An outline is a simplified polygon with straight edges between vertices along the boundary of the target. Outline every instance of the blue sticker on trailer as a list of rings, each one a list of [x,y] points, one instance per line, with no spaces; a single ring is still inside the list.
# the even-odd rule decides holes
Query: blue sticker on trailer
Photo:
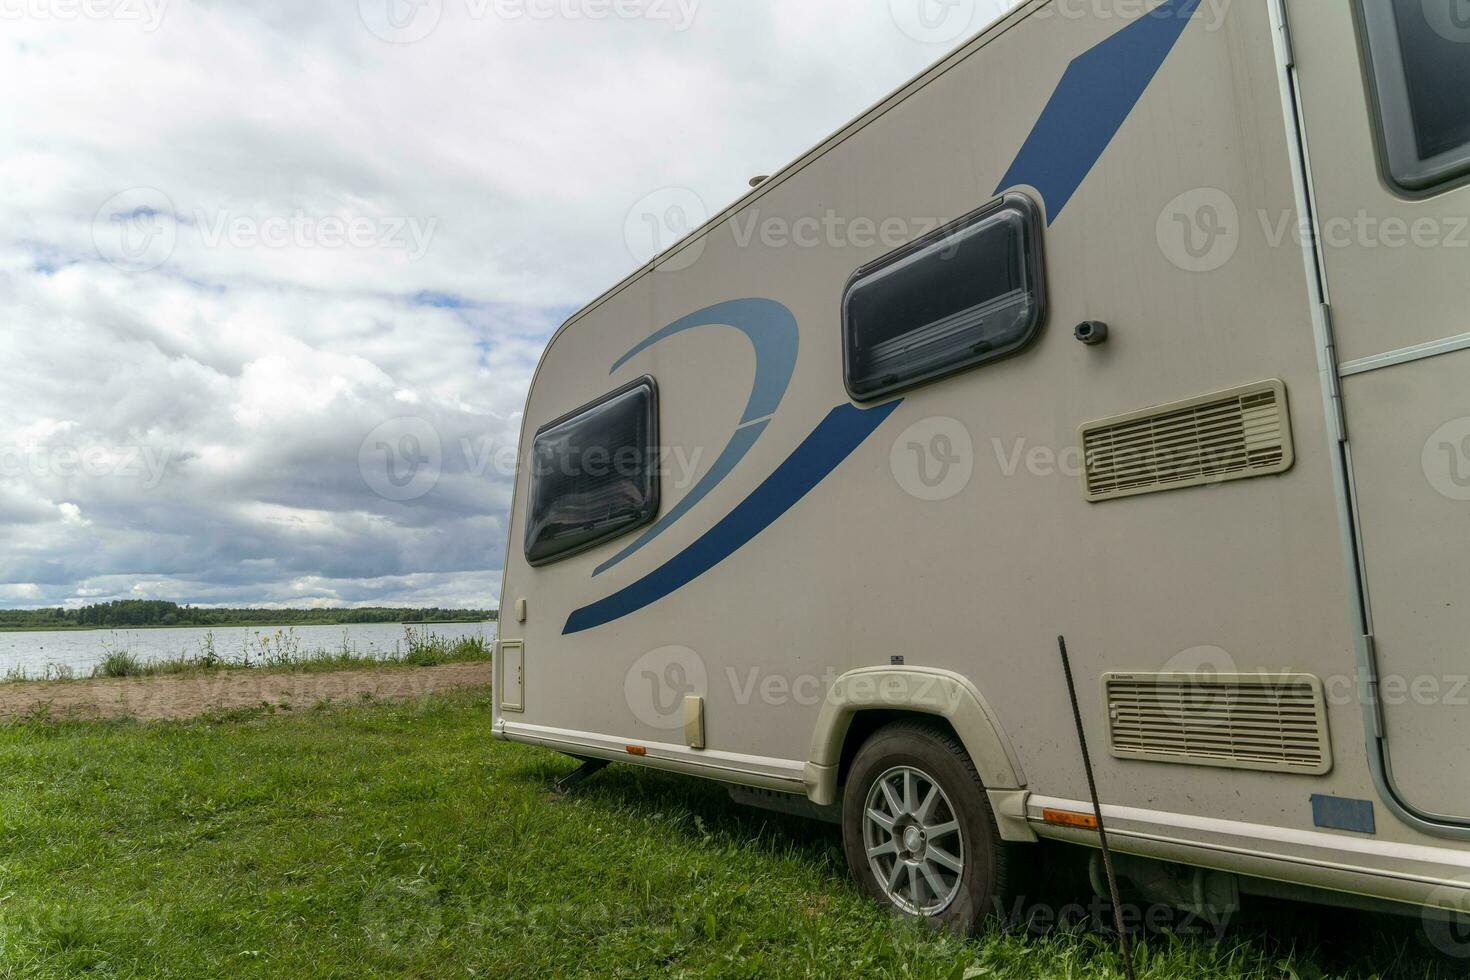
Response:
[[[1168,0],[1071,62],[1034,128],[995,193],[1024,185],[1035,188],[1043,199],[1048,225],[1054,223],[1137,105],[1199,7],[1201,0]]]
[[[799,332],[796,318],[786,306],[768,299],[750,298],[717,304],[678,320],[651,335],[615,362],[609,373],[614,373],[631,359],[664,340],[706,326],[732,327],[744,333],[754,349],[756,368],[750,397],[737,430],[700,481],[667,513],[641,535],[593,571],[594,578],[627,559],[673,526],[721,483],[756,444],[783,400],[794,372],[799,346]]]
[[[865,410],[846,403],[833,409],[817,427],[763,483],[722,520],[673,559],[628,587],[571,614],[564,629],[564,635],[589,630],[632,614],[673,593],[728,558],[791,509],[861,445],[900,404],[901,400]]]
[[[1376,834],[1376,822],[1374,806],[1371,801],[1320,795],[1313,795],[1311,799],[1315,827],[1346,831],[1371,835]]]
[[[1042,198],[1049,225],[1055,222],[1133,111],[1201,4],[1201,0],[1167,0],[1074,60],[1068,66],[1041,115],[995,193],[1023,185],[1033,187]],[[631,585],[569,615],[563,634],[587,631],[628,616],[668,596],[724,561],[785,514],[853,453],[902,402],[896,401],[865,410],[846,403],[833,409],[804,442],[746,499],[698,540],[668,562]],[[612,372],[662,340],[702,326],[723,325],[743,330],[755,349],[757,368],[751,396],[739,427],[704,477],[665,516],[592,573],[596,577],[627,559],[677,523],[736,469],[763,434],[784,397],[794,372],[800,338],[795,318],[786,307],[770,299],[752,298],[717,304],[663,327],[617,361]]]

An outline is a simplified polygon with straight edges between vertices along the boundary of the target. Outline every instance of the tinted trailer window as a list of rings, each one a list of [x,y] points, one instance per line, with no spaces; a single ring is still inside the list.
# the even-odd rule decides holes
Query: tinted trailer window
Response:
[[[1391,183],[1416,194],[1470,176],[1470,5],[1462,0],[1360,0],[1359,15],[1365,33],[1383,153]]]
[[[657,472],[657,389],[651,378],[644,378],[538,431],[533,445],[530,501],[525,544],[526,559],[533,565],[542,565],[579,553],[648,523],[657,515],[659,499]]]

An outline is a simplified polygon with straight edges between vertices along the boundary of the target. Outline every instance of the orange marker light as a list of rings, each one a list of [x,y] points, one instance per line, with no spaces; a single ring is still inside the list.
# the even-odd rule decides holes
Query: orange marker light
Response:
[[[647,756],[647,750],[645,747],[630,745],[626,745],[625,749],[628,754],[636,756]]]
[[[1098,830],[1098,819],[1095,815],[1077,812],[1053,809],[1044,809],[1042,814],[1044,822],[1054,825],[1091,830]]]

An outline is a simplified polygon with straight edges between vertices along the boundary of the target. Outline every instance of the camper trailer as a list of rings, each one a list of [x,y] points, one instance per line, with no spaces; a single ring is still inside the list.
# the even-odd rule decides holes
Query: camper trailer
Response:
[[[1224,908],[1253,893],[1448,913],[1470,908],[1470,94],[1470,18],[1460,0],[1029,0],[575,314],[551,339],[528,394],[505,568],[493,735],[596,763],[625,762],[725,782],[738,800],[833,817],[858,883],[906,914],[967,925],[1002,905],[1044,840],[1099,846],[1078,729],[1090,745],[1100,807],[1121,874],[1183,882],[1179,892]],[[1057,648],[1065,637],[1081,703],[1075,722]]]

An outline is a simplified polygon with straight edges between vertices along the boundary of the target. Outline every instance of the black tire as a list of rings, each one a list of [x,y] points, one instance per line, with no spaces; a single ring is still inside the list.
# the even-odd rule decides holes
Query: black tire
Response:
[[[970,933],[992,917],[1007,919],[1011,912],[1014,847],[1001,840],[989,802],[976,769],[960,741],[943,728],[920,720],[895,722],[876,731],[860,749],[850,769],[844,790],[842,820],[844,849],[852,876],[868,895],[899,913],[962,933]],[[909,771],[923,775],[942,791],[942,798],[933,804],[939,814],[934,823],[922,824],[915,815],[900,816],[891,832],[867,813],[871,794],[878,794],[878,815],[886,819],[896,810],[882,801],[891,799],[877,783],[886,778],[890,792],[897,793]],[[928,841],[928,828],[939,828],[957,825],[947,836]],[[893,845],[895,853],[869,859],[869,844],[881,850]],[[958,856],[963,869],[957,872],[936,862]],[[879,873],[899,882],[892,892],[879,878]],[[915,777],[915,798],[922,793],[923,781]],[[961,854],[955,855],[955,834],[961,841]],[[933,878],[924,874],[925,867],[940,874]],[[920,841],[918,847],[907,849],[905,842]],[[907,827],[915,827],[919,833],[906,836]],[[940,891],[951,891],[948,902]]]

